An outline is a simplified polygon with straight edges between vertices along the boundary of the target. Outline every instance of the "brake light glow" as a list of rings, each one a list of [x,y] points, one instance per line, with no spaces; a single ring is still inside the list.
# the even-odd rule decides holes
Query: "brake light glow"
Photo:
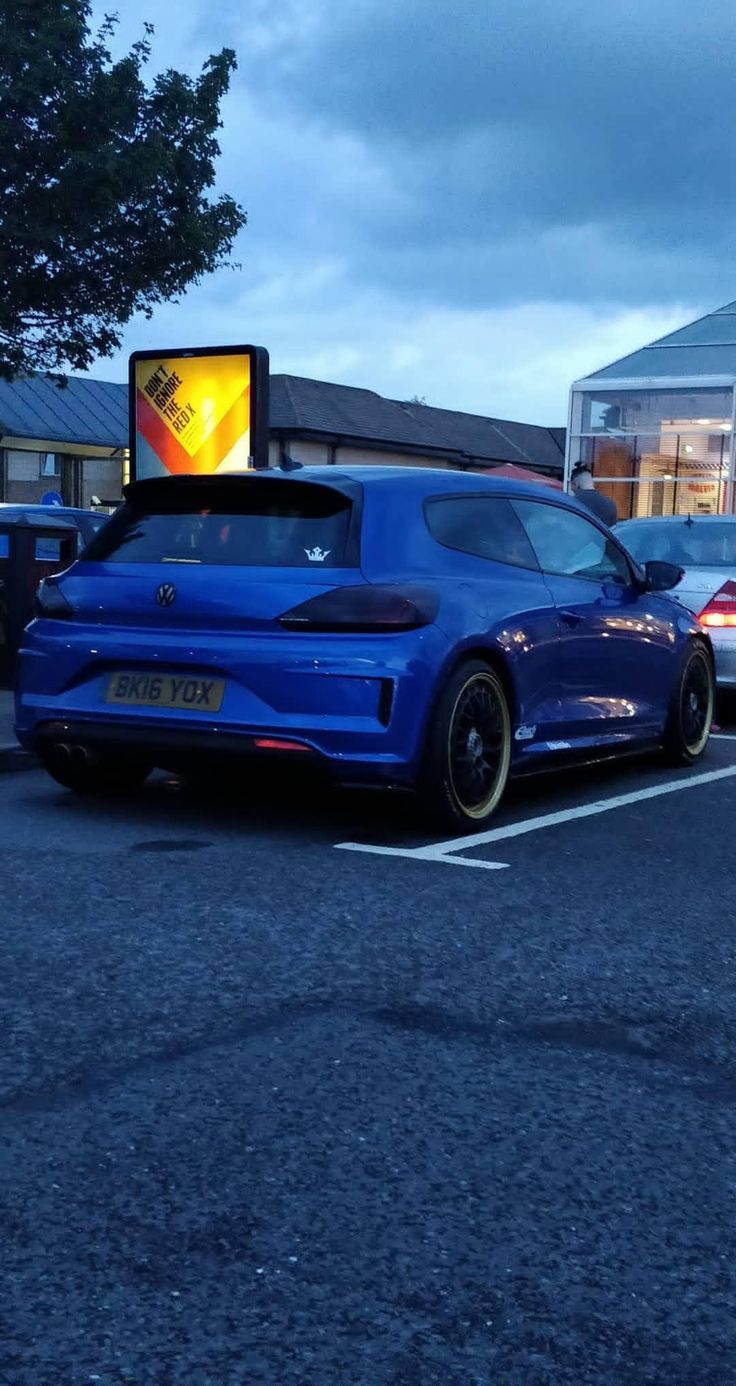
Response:
[[[261,737],[255,739],[255,746],[259,749],[266,750],[296,752],[305,752],[309,753],[310,748],[300,743],[282,739],[274,738]]]
[[[413,629],[430,624],[435,619],[438,603],[436,595],[430,590],[412,585],[395,586],[367,584],[335,588],[310,599],[285,613],[279,618],[282,625],[290,629],[328,632],[355,633],[386,632]]]
[[[698,620],[705,629],[736,628],[736,581],[728,580],[714,595],[700,614]]]
[[[701,625],[712,628],[736,627],[736,613],[710,612],[706,610],[699,618]]]

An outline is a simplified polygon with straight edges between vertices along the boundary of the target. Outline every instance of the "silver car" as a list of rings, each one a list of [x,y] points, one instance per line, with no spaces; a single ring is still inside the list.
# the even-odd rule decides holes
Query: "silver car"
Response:
[[[661,560],[673,563],[684,569],[684,576],[672,594],[696,616],[711,638],[716,660],[716,675],[719,686],[736,690],[736,515],[680,515],[624,521],[616,526],[614,531],[637,562],[642,564],[648,560]]]

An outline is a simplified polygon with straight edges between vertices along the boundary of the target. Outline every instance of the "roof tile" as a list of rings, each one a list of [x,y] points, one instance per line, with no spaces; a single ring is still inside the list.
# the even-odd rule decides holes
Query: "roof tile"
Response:
[[[507,421],[386,398],[373,391],[278,373],[270,378],[270,426],[283,432],[322,434],[352,442],[375,442],[400,451],[403,446],[435,455],[445,453],[450,461],[487,464],[512,463],[561,470],[564,451],[564,430]],[[46,439],[74,445],[125,447],[128,441],[128,385],[94,380],[87,377],[71,377],[63,388],[41,375],[0,383],[0,429],[5,436]]]

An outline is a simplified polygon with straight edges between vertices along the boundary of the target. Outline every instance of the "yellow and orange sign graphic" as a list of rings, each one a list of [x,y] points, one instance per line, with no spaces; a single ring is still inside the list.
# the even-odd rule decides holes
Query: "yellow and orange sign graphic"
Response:
[[[135,407],[138,441],[145,443],[165,470],[171,473],[207,473],[247,469],[250,454],[251,406],[250,358],[247,354],[201,355],[138,360],[135,365]]]

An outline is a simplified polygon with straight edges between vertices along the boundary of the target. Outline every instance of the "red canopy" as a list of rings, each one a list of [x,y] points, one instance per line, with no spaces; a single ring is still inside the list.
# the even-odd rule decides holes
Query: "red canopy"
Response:
[[[529,469],[510,464],[504,464],[493,468],[479,468],[474,470],[483,471],[490,475],[503,479],[526,481],[531,483],[544,485],[556,489],[563,490],[562,482],[552,477],[541,474]]]

